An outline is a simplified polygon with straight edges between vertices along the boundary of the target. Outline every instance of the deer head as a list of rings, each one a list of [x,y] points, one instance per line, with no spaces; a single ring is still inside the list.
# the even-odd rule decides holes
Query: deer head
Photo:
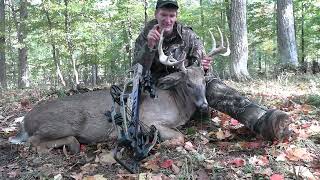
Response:
[[[180,65],[180,69],[184,71],[185,69],[184,63],[183,63],[185,59],[176,60],[172,55],[170,55],[168,56],[164,54],[162,47],[163,41],[164,39],[163,34],[164,30],[162,30],[158,46],[159,60],[162,64],[169,66],[173,66]],[[227,47],[224,46],[224,42],[223,35],[219,27],[217,27],[219,32],[220,38],[221,41],[219,46],[217,48],[216,45],[216,41],[211,31],[209,30],[212,40],[212,47],[211,51],[207,54],[207,56],[212,57],[219,54],[219,55],[224,56],[228,56],[230,55],[230,51],[228,37],[227,40]]]

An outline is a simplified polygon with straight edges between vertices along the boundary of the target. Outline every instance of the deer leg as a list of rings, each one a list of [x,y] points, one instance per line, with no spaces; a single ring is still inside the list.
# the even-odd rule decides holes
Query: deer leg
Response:
[[[66,145],[69,150],[74,154],[79,153],[80,151],[80,144],[77,139],[73,136],[70,136],[58,139],[46,141],[41,141],[41,139],[37,136],[33,136],[29,138],[29,141],[31,145],[37,148],[37,151],[43,152],[47,150],[52,148],[56,148]]]
[[[169,147],[181,145],[184,143],[184,135],[176,130],[173,129],[165,126],[157,125],[156,124],[156,128],[158,129],[160,135],[160,139],[165,142],[162,143],[162,144]]]

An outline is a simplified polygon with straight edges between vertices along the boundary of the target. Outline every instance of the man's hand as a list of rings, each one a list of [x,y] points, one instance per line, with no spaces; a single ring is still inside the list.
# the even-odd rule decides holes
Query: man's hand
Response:
[[[149,32],[147,36],[147,43],[149,48],[154,49],[156,45],[160,39],[160,28],[158,24],[156,24]]]
[[[212,59],[213,61],[212,57],[205,56],[202,60],[201,62],[201,66],[202,65],[204,70],[207,71],[211,65]]]

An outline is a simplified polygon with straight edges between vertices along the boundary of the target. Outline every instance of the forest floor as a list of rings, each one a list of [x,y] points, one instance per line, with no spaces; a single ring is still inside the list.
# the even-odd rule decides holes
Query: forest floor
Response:
[[[179,129],[186,135],[186,143],[181,146],[169,148],[158,145],[152,151],[151,155],[141,163],[140,174],[130,174],[112,158],[111,152],[115,142],[111,142],[95,145],[81,145],[81,153],[77,155],[70,155],[65,148],[57,149],[52,149],[49,153],[39,154],[32,149],[24,145],[15,145],[7,143],[8,138],[16,133],[18,121],[39,101],[57,98],[57,94],[48,95],[48,91],[38,89],[18,91],[8,91],[2,94],[0,101],[0,179],[51,179],[58,180],[62,179],[91,180],[114,179],[270,179],[274,180],[289,179],[320,179],[320,76],[296,76],[285,75],[273,80],[257,80],[245,83],[238,83],[226,80],[227,84],[239,90],[252,100],[269,108],[278,108],[288,113],[292,121],[290,129],[293,133],[292,137],[286,142],[267,142],[250,132],[237,121],[222,113],[213,111],[210,118],[193,120]]]

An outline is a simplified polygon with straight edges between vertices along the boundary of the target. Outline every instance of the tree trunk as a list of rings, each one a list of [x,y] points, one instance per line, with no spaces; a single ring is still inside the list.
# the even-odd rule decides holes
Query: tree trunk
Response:
[[[320,73],[320,67],[319,63],[315,60],[313,60],[312,63],[312,68],[311,66],[312,74],[315,74]]]
[[[51,40],[52,52],[52,57],[56,68],[56,72],[63,86],[66,86],[66,82],[65,82],[64,78],[60,69],[60,63],[57,57],[56,52],[57,51],[56,48],[55,42],[53,37],[52,36],[52,24],[49,14],[48,10],[43,6],[43,9],[45,13],[48,23],[49,33],[50,33],[49,35]]]
[[[18,60],[19,58],[18,65],[18,88],[24,88],[29,86],[28,74],[27,55],[27,50],[25,42],[24,44],[24,40],[26,37],[26,27],[25,22],[27,18],[27,4],[26,0],[21,0],[19,6],[20,4],[19,11],[19,19],[18,21],[16,11],[12,2],[12,0],[10,3],[12,12],[13,20],[17,30],[17,37],[19,45],[18,50]]]
[[[301,18],[301,46],[300,44],[301,50],[301,71],[304,73],[308,72],[307,71],[307,66],[308,66],[306,61],[305,60],[305,47],[304,30],[304,14],[305,6],[305,2],[301,2],[302,4],[301,15],[302,13]]]
[[[9,84],[11,80],[13,86],[16,87],[17,87],[17,73],[17,64],[16,66],[17,61],[15,60],[13,48],[8,48],[8,53],[6,54],[8,58],[9,60],[10,58],[10,64],[8,64],[7,69],[8,80]],[[14,14],[16,14],[12,12],[12,16],[8,14],[8,18],[7,22],[13,22],[15,23],[14,25],[16,26],[16,20]],[[13,47],[12,41],[12,36],[8,36],[8,38],[6,42],[7,43],[7,47]],[[12,23],[8,23],[7,26],[7,28],[8,34],[12,34]],[[10,6],[12,11],[14,9],[12,3],[11,5],[11,1],[8,1],[9,6],[9,8]]]
[[[147,12],[148,6],[148,0],[144,0],[144,24],[146,25],[148,21],[148,16]]]
[[[203,7],[203,0],[200,0],[200,20],[201,28],[204,28],[204,20]]]
[[[128,27],[127,31],[128,39],[128,55],[130,68],[132,66],[133,52],[133,46],[134,42],[132,34],[132,21],[131,17],[129,13],[129,11],[127,8],[128,20]]]
[[[79,83],[79,77],[78,72],[76,66],[76,60],[74,56],[74,47],[71,36],[71,18],[69,14],[68,7],[68,0],[64,0],[65,6],[65,25],[66,41],[68,48],[69,56],[72,63],[73,68],[73,72],[75,79],[75,85],[78,85]]]
[[[5,37],[5,5],[4,0],[0,0],[0,93],[2,89],[6,89],[7,88],[6,73],[6,65],[5,50],[6,46]]]
[[[229,29],[230,31],[231,27],[231,15],[230,4],[229,0],[225,0],[224,5],[225,3],[226,13],[226,17]]]
[[[280,55],[280,59],[283,66],[291,66],[296,67],[298,64],[297,51],[295,35],[294,24],[293,5],[292,0],[277,0],[277,32],[278,50]]]
[[[92,66],[91,64],[91,71],[92,77],[91,75],[92,79],[92,86],[96,86],[97,84],[98,69],[98,65],[97,64],[93,64]]]
[[[52,54],[52,58],[56,67],[56,72],[60,80],[62,85],[65,86],[66,86],[66,83],[63,77],[62,73],[60,69],[60,64],[59,59],[58,59],[56,54],[57,50],[54,39],[53,40],[52,33],[52,23],[50,17],[49,12],[43,5],[42,7],[44,12],[46,16],[48,22],[48,26],[50,34],[49,35],[51,39]]]
[[[24,41],[26,38],[26,32],[27,34],[26,28],[27,10],[27,2],[26,0],[22,0],[20,1],[19,16],[19,23],[17,32],[18,36],[18,42],[20,45],[19,49],[18,47],[19,63],[19,72],[18,83],[18,87],[21,88],[29,87],[28,69],[27,56],[27,49],[26,44]]]
[[[233,0],[231,3],[231,58],[231,76],[235,78],[236,80],[241,81],[249,80],[250,76],[247,68],[248,54],[248,44],[247,35],[246,12],[246,0]]]

